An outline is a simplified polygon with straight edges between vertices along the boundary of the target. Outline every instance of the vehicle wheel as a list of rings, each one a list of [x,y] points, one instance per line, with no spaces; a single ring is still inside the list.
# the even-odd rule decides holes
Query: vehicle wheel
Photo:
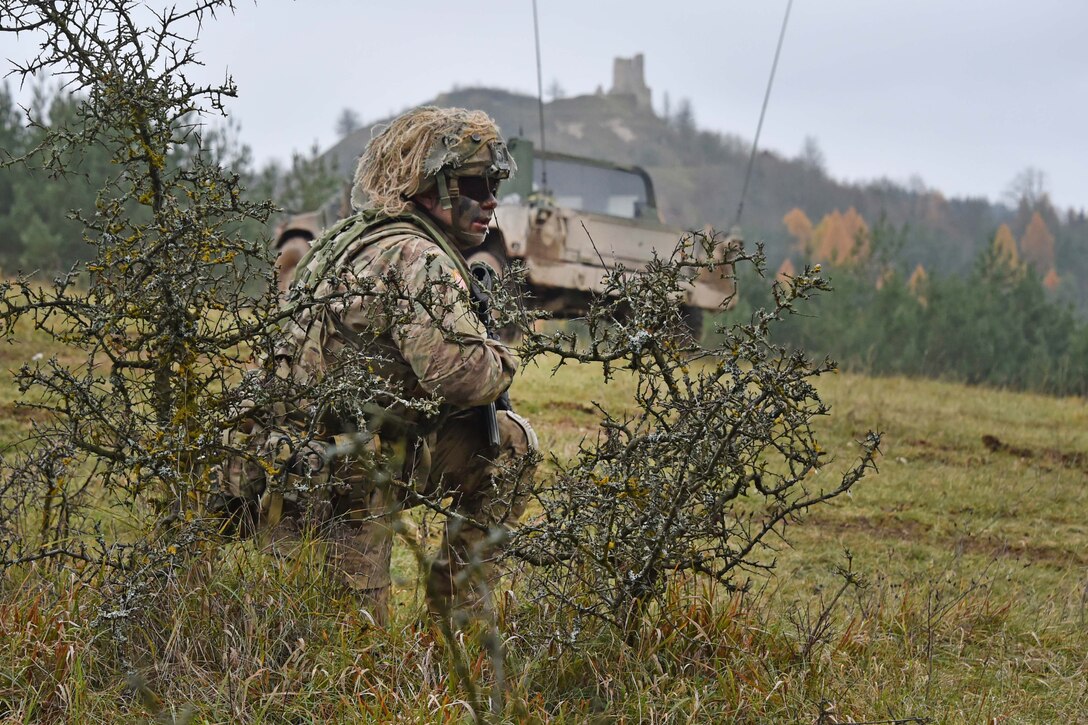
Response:
[[[698,342],[702,339],[704,327],[704,310],[699,308],[686,305],[682,305],[680,311],[682,320],[692,335],[695,341]]]
[[[275,264],[280,294],[285,294],[289,288],[294,276],[298,262],[308,253],[312,241],[309,237],[301,235],[293,235],[282,241],[278,246],[278,254]]]
[[[507,261],[505,257],[488,250],[480,250],[467,257],[467,261],[470,265],[475,262],[482,262],[494,269],[500,281],[505,278],[507,270]],[[522,330],[516,325],[508,325],[495,331],[501,342],[513,345],[519,342],[522,337]]]

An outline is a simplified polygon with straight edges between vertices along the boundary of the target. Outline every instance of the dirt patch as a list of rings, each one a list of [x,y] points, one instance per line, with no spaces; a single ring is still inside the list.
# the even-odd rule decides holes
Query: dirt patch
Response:
[[[563,400],[550,403],[548,407],[555,410],[562,410],[575,412],[584,414],[593,415],[599,414],[598,409],[591,404],[572,401]]]
[[[979,537],[963,537],[962,543],[963,550],[972,552],[1022,560],[1030,563],[1049,564],[1061,569],[1073,567],[1082,567],[1088,564],[1088,555],[1075,549],[1052,545],[1035,545],[1025,541],[1015,542],[1000,539],[996,536],[991,535]]]
[[[14,403],[0,403],[0,418],[11,418],[15,420],[40,420],[49,416],[48,411]]]
[[[948,452],[963,452],[963,449],[945,443],[935,442],[925,439],[909,439],[902,442],[905,445],[920,448]]]
[[[1088,566],[1088,553],[1075,548],[1043,544],[1034,544],[1026,540],[1014,541],[996,534],[966,535],[932,535],[932,526],[920,522],[900,519],[893,516],[870,517],[866,516],[836,519],[811,516],[808,521],[826,531],[843,534],[859,533],[878,539],[889,539],[930,544],[951,551],[971,553],[996,558],[1009,558],[1034,563],[1049,564],[1061,569]]]
[[[926,439],[909,439],[901,442],[900,444],[910,450],[903,452],[908,459],[919,461],[932,462],[943,464],[962,464],[966,458],[970,457],[970,450],[945,443],[931,441]]]
[[[42,421],[49,417],[50,412],[40,409],[8,402],[0,403],[0,419],[4,419],[15,420],[21,422],[27,422]]]
[[[578,420],[569,416],[565,416],[561,418],[554,419],[547,424],[549,428],[561,436],[570,436],[580,441],[584,438],[596,435],[600,430],[599,426],[592,424],[588,424],[583,420]]]
[[[1084,470],[1088,467],[1088,453],[1077,451],[1063,451],[1056,449],[1023,447],[1007,443],[992,435],[987,434],[982,436],[982,443],[991,452],[1008,454],[1022,459],[1039,461],[1053,465]]]
[[[811,516],[808,520],[822,529],[840,533],[862,533],[877,538],[887,538],[905,540],[923,540],[932,527],[915,521],[901,519],[891,516],[882,516],[876,519],[866,516],[861,516],[839,519],[830,519],[821,517]]]

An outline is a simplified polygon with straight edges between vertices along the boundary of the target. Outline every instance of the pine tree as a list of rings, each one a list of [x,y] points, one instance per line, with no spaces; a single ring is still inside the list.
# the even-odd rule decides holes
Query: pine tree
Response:
[[[345,107],[341,112],[337,119],[335,126],[335,130],[338,136],[345,137],[349,135],[362,126],[362,121],[358,113],[353,109]]]
[[[822,174],[826,174],[826,158],[820,146],[816,137],[810,135],[805,137],[798,159],[803,165],[810,169]]]
[[[685,97],[679,103],[674,122],[675,127],[683,137],[688,138],[694,135],[696,130],[695,119],[691,101]]]

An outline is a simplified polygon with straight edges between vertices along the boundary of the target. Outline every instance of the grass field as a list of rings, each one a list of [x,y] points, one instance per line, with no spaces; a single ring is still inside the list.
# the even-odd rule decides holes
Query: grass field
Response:
[[[505,696],[501,719],[516,722],[1042,722],[1088,722],[1088,408],[1082,399],[1060,399],[917,380],[868,378],[846,374],[821,377],[819,387],[833,414],[822,421],[823,446],[837,456],[819,475],[832,478],[858,454],[857,440],[870,428],[884,432],[879,471],[789,529],[788,542],[777,542],[775,574],[753,580],[749,594],[732,596],[682,581],[669,592],[679,616],[647,623],[646,634],[634,647],[604,635],[581,650],[539,649],[506,627]],[[397,550],[398,606],[391,628],[378,629],[314,567],[276,568],[245,545],[205,554],[179,574],[133,642],[115,643],[97,613],[103,594],[77,582],[77,574],[28,566],[10,569],[0,581],[0,712],[2,722],[146,722],[154,714],[199,722],[460,722],[469,720],[474,690],[495,682],[493,663],[471,638],[451,649],[425,617],[411,552]],[[528,367],[514,385],[514,404],[534,422],[544,449],[564,458],[597,429],[592,401],[619,408],[630,396],[621,379],[605,387],[592,369]],[[4,378],[0,437],[14,443],[29,421],[12,403],[17,393]],[[56,353],[31,334],[0,351],[4,368],[14,368],[37,353]],[[126,668],[139,672],[146,686],[126,685]],[[456,677],[453,658],[461,656],[472,675]],[[504,612],[525,611],[514,590]]]

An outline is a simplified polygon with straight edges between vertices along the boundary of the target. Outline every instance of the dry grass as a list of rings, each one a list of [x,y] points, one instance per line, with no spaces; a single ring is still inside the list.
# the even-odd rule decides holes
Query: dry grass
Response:
[[[691,581],[674,582],[667,619],[651,614],[641,639],[633,646],[603,633],[578,652],[546,645],[530,635],[540,613],[514,589],[500,608],[507,650],[505,696],[499,720],[519,722],[840,722],[922,718],[935,722],[1078,722],[1088,713],[1088,534],[1085,475],[1088,464],[1088,409],[1084,402],[930,382],[838,375],[821,380],[821,393],[835,408],[823,427],[823,444],[845,464],[858,450],[852,441],[870,427],[886,432],[879,472],[796,527],[778,550],[776,575],[755,580],[748,595],[728,596]],[[396,551],[397,609],[393,626],[378,630],[312,559],[281,565],[243,545],[199,552],[160,584],[162,590],[125,647],[118,647],[105,628],[93,624],[102,596],[71,573],[24,566],[0,579],[0,711],[2,722],[146,722],[150,715],[209,723],[352,722],[462,722],[471,719],[472,702],[484,702],[495,673],[484,650],[471,633],[450,649],[424,615],[411,551]],[[604,387],[590,370],[528,368],[514,388],[515,404],[533,420],[545,448],[564,458],[596,427],[593,400],[619,408],[630,396],[622,380]],[[15,393],[8,379],[0,386],[0,434],[10,443],[26,423],[10,405]],[[9,368],[34,355],[37,338],[2,351]],[[127,684],[122,652],[144,683],[136,692]],[[456,677],[453,656],[468,664],[469,682]],[[821,474],[836,479],[834,464]],[[849,567],[853,584],[839,570]]]

